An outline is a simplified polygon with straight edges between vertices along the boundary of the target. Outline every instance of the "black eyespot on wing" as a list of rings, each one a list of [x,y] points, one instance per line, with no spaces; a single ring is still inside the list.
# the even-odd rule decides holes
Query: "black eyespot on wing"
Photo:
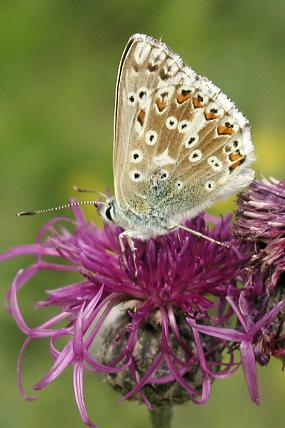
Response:
[[[141,90],[139,93],[139,98],[141,99],[146,95],[146,91]]]
[[[233,124],[231,124],[228,120],[227,123],[226,121],[224,125],[225,127],[231,129],[229,128],[233,128]]]

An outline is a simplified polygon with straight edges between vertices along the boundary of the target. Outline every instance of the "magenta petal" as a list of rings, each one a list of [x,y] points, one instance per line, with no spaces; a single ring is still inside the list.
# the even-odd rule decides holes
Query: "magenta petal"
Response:
[[[271,355],[282,357],[285,353],[280,335],[284,321],[285,301],[275,288],[285,268],[285,239],[280,234],[285,228],[285,183],[269,185],[255,185],[253,197],[244,194],[242,203],[243,219],[239,220],[237,230],[243,238],[235,238],[232,229],[231,216],[217,218],[202,214],[184,223],[189,227],[216,240],[230,244],[232,250],[194,236],[182,229],[144,242],[135,238],[136,264],[128,244],[125,249],[124,262],[118,238],[123,229],[107,224],[102,231],[93,224],[86,221],[79,207],[73,207],[74,221],[62,218],[51,219],[40,231],[34,245],[19,246],[0,255],[1,260],[32,253],[37,257],[34,264],[18,272],[8,294],[9,310],[27,338],[20,352],[18,363],[18,380],[21,393],[28,399],[35,399],[26,395],[22,382],[22,358],[24,350],[32,339],[48,338],[50,342],[50,355],[54,361],[48,373],[33,387],[38,391],[52,382],[69,366],[73,366],[73,380],[75,397],[83,422],[90,427],[95,427],[88,415],[84,401],[83,387],[84,369],[110,375],[124,371],[129,382],[134,381],[136,386],[122,398],[127,399],[135,396],[151,408],[149,388],[166,389],[168,383],[176,382],[187,391],[192,402],[199,404],[206,403],[210,396],[212,380],[231,376],[242,364],[251,399],[259,403],[256,369],[256,361],[266,365]],[[50,306],[58,311],[38,326],[32,328],[28,326],[20,309],[18,291],[36,274],[42,270],[54,271],[57,277],[65,272],[74,272],[75,278],[71,284],[46,291],[46,299],[36,302],[37,311]],[[139,355],[139,349],[154,352],[141,343],[145,327],[157,333],[156,354],[147,359]],[[259,245],[258,237],[253,243],[243,239],[248,232],[254,241],[254,229],[248,228],[247,214],[251,225],[256,225],[260,234],[269,240]],[[112,360],[99,360],[97,349],[98,343],[112,347]],[[187,375],[194,368],[199,370],[199,382],[189,382]],[[141,370],[140,357],[153,362]],[[108,341],[100,340],[104,334],[114,334]],[[268,211],[267,192],[273,209]],[[61,338],[67,343],[64,348],[60,349]],[[210,220],[213,226],[209,227],[205,219]],[[261,218],[269,220],[262,224]],[[225,352],[229,357],[224,361]]]
[[[120,401],[122,400],[126,400],[132,397],[141,390],[146,383],[151,383],[151,378],[162,362],[164,355],[161,353],[156,356],[156,357],[142,378],[138,381],[136,386],[123,397],[122,397]]]
[[[120,367],[116,367],[108,366],[106,365],[96,361],[88,352],[84,352],[84,357],[87,363],[96,371],[104,373],[118,373],[128,369],[131,363],[131,360],[128,360],[124,365],[123,363]]]
[[[83,304],[80,309],[78,313],[74,328],[73,345],[73,352],[75,359],[80,360],[82,359],[84,353],[83,336],[82,325],[83,327],[83,318],[84,304]]]
[[[258,321],[251,327],[250,332],[253,337],[261,328],[275,317],[276,317],[279,312],[285,307],[285,300],[283,300],[281,301],[267,313]]]
[[[27,338],[23,344],[20,351],[17,362],[17,372],[18,384],[21,395],[28,401],[33,401],[38,399],[38,397],[30,396],[26,394],[23,384],[22,373],[22,363],[24,351],[25,351],[31,340],[30,338]]]
[[[26,282],[30,280],[35,274],[41,270],[41,264],[36,264],[24,269],[20,270],[17,274],[12,284],[10,291],[10,302],[11,300],[10,308],[11,312],[15,319],[19,327],[22,331],[28,335],[30,334],[30,329],[25,322],[18,305],[17,296],[17,292],[20,288],[24,286]]]
[[[197,394],[197,392],[194,387],[193,387],[189,384],[188,384],[183,377],[179,372],[179,370],[175,366],[172,360],[169,356],[166,357],[166,361],[171,373],[172,373],[174,377],[182,386],[188,393],[192,400]]]
[[[70,365],[72,361],[74,356],[72,350],[72,343],[68,343],[58,357],[55,362],[53,366],[49,371],[33,388],[35,390],[40,390],[45,387],[52,382]]]
[[[198,331],[207,335],[219,338],[223,340],[232,341],[241,341],[245,338],[245,334],[235,330],[227,328],[216,327],[198,324],[195,323],[189,320],[189,324]]]
[[[246,340],[241,343],[240,348],[241,355],[243,368],[247,384],[252,401],[259,405],[258,383],[257,378],[256,363],[253,348],[251,342]]]
[[[74,365],[73,372],[73,378],[74,392],[77,405],[82,419],[84,423],[88,426],[92,428],[97,428],[97,426],[91,422],[87,412],[84,400],[83,383],[83,362],[79,362]]]
[[[0,255],[0,261],[2,261],[19,256],[26,255],[33,255],[31,254],[50,256],[58,256],[58,253],[55,248],[49,247],[42,244],[34,244],[32,245],[22,245],[12,248],[1,254]]]

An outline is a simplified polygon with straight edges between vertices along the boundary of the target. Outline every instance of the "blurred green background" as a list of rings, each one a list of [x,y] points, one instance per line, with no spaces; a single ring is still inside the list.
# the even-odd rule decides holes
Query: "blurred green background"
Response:
[[[124,45],[132,33],[144,32],[161,38],[184,57],[185,61],[201,74],[206,75],[225,91],[250,119],[257,155],[256,169],[264,174],[285,178],[284,128],[285,94],[284,76],[285,4],[284,0],[242,0],[148,1],[51,0],[1,1],[0,10],[0,185],[2,226],[0,251],[19,243],[32,243],[38,229],[49,217],[15,218],[13,213],[20,210],[54,206],[69,199],[74,184],[104,190],[107,186],[112,187],[112,140],[114,96],[117,68]],[[262,404],[259,408],[250,402],[241,372],[227,380],[216,382],[209,404],[202,406],[187,404],[176,409],[173,428],[189,427],[278,428],[284,427],[285,377],[278,362],[272,360],[270,367],[259,369]],[[3,308],[1,312],[0,395],[0,426],[12,428],[25,427],[83,427],[73,399],[71,372],[67,372],[40,394],[39,402],[27,403],[20,397],[16,383],[16,360],[23,336]],[[117,403],[118,398],[100,378],[93,375],[86,375],[86,395],[90,413],[101,428],[141,428],[150,426],[145,408],[134,403]],[[21,293],[23,308],[31,324],[38,324],[43,316],[32,308],[31,302],[36,298],[42,298],[44,289],[66,284],[72,279],[67,275],[59,276],[48,274],[37,278],[25,292]],[[41,341],[28,350],[25,360],[24,378],[27,385],[35,383],[48,368],[50,363],[47,344]],[[1,264],[0,288],[2,300],[16,270],[29,262],[28,257]],[[234,199],[215,206],[214,212],[223,212],[234,207]],[[88,209],[88,216],[94,219],[94,209]]]

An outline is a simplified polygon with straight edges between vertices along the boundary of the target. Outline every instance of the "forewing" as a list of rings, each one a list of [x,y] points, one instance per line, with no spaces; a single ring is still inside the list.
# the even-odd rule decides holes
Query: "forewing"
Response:
[[[248,167],[254,158],[249,125],[247,121],[230,100],[209,80],[198,75],[183,63],[182,59],[161,42],[144,35],[134,35],[130,40],[123,55],[118,76],[115,121],[114,164],[115,190],[117,200],[121,208],[128,207],[137,214],[142,216],[162,210],[165,216],[194,215],[217,199],[223,197],[249,184],[253,177],[253,171]]]

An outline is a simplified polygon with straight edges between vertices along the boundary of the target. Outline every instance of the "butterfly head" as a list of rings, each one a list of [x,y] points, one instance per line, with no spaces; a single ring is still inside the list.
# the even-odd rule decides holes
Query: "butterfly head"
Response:
[[[105,222],[110,223],[117,223],[116,219],[117,215],[116,216],[115,200],[113,199],[107,199],[106,202],[97,202],[96,205],[98,211],[101,216]]]

